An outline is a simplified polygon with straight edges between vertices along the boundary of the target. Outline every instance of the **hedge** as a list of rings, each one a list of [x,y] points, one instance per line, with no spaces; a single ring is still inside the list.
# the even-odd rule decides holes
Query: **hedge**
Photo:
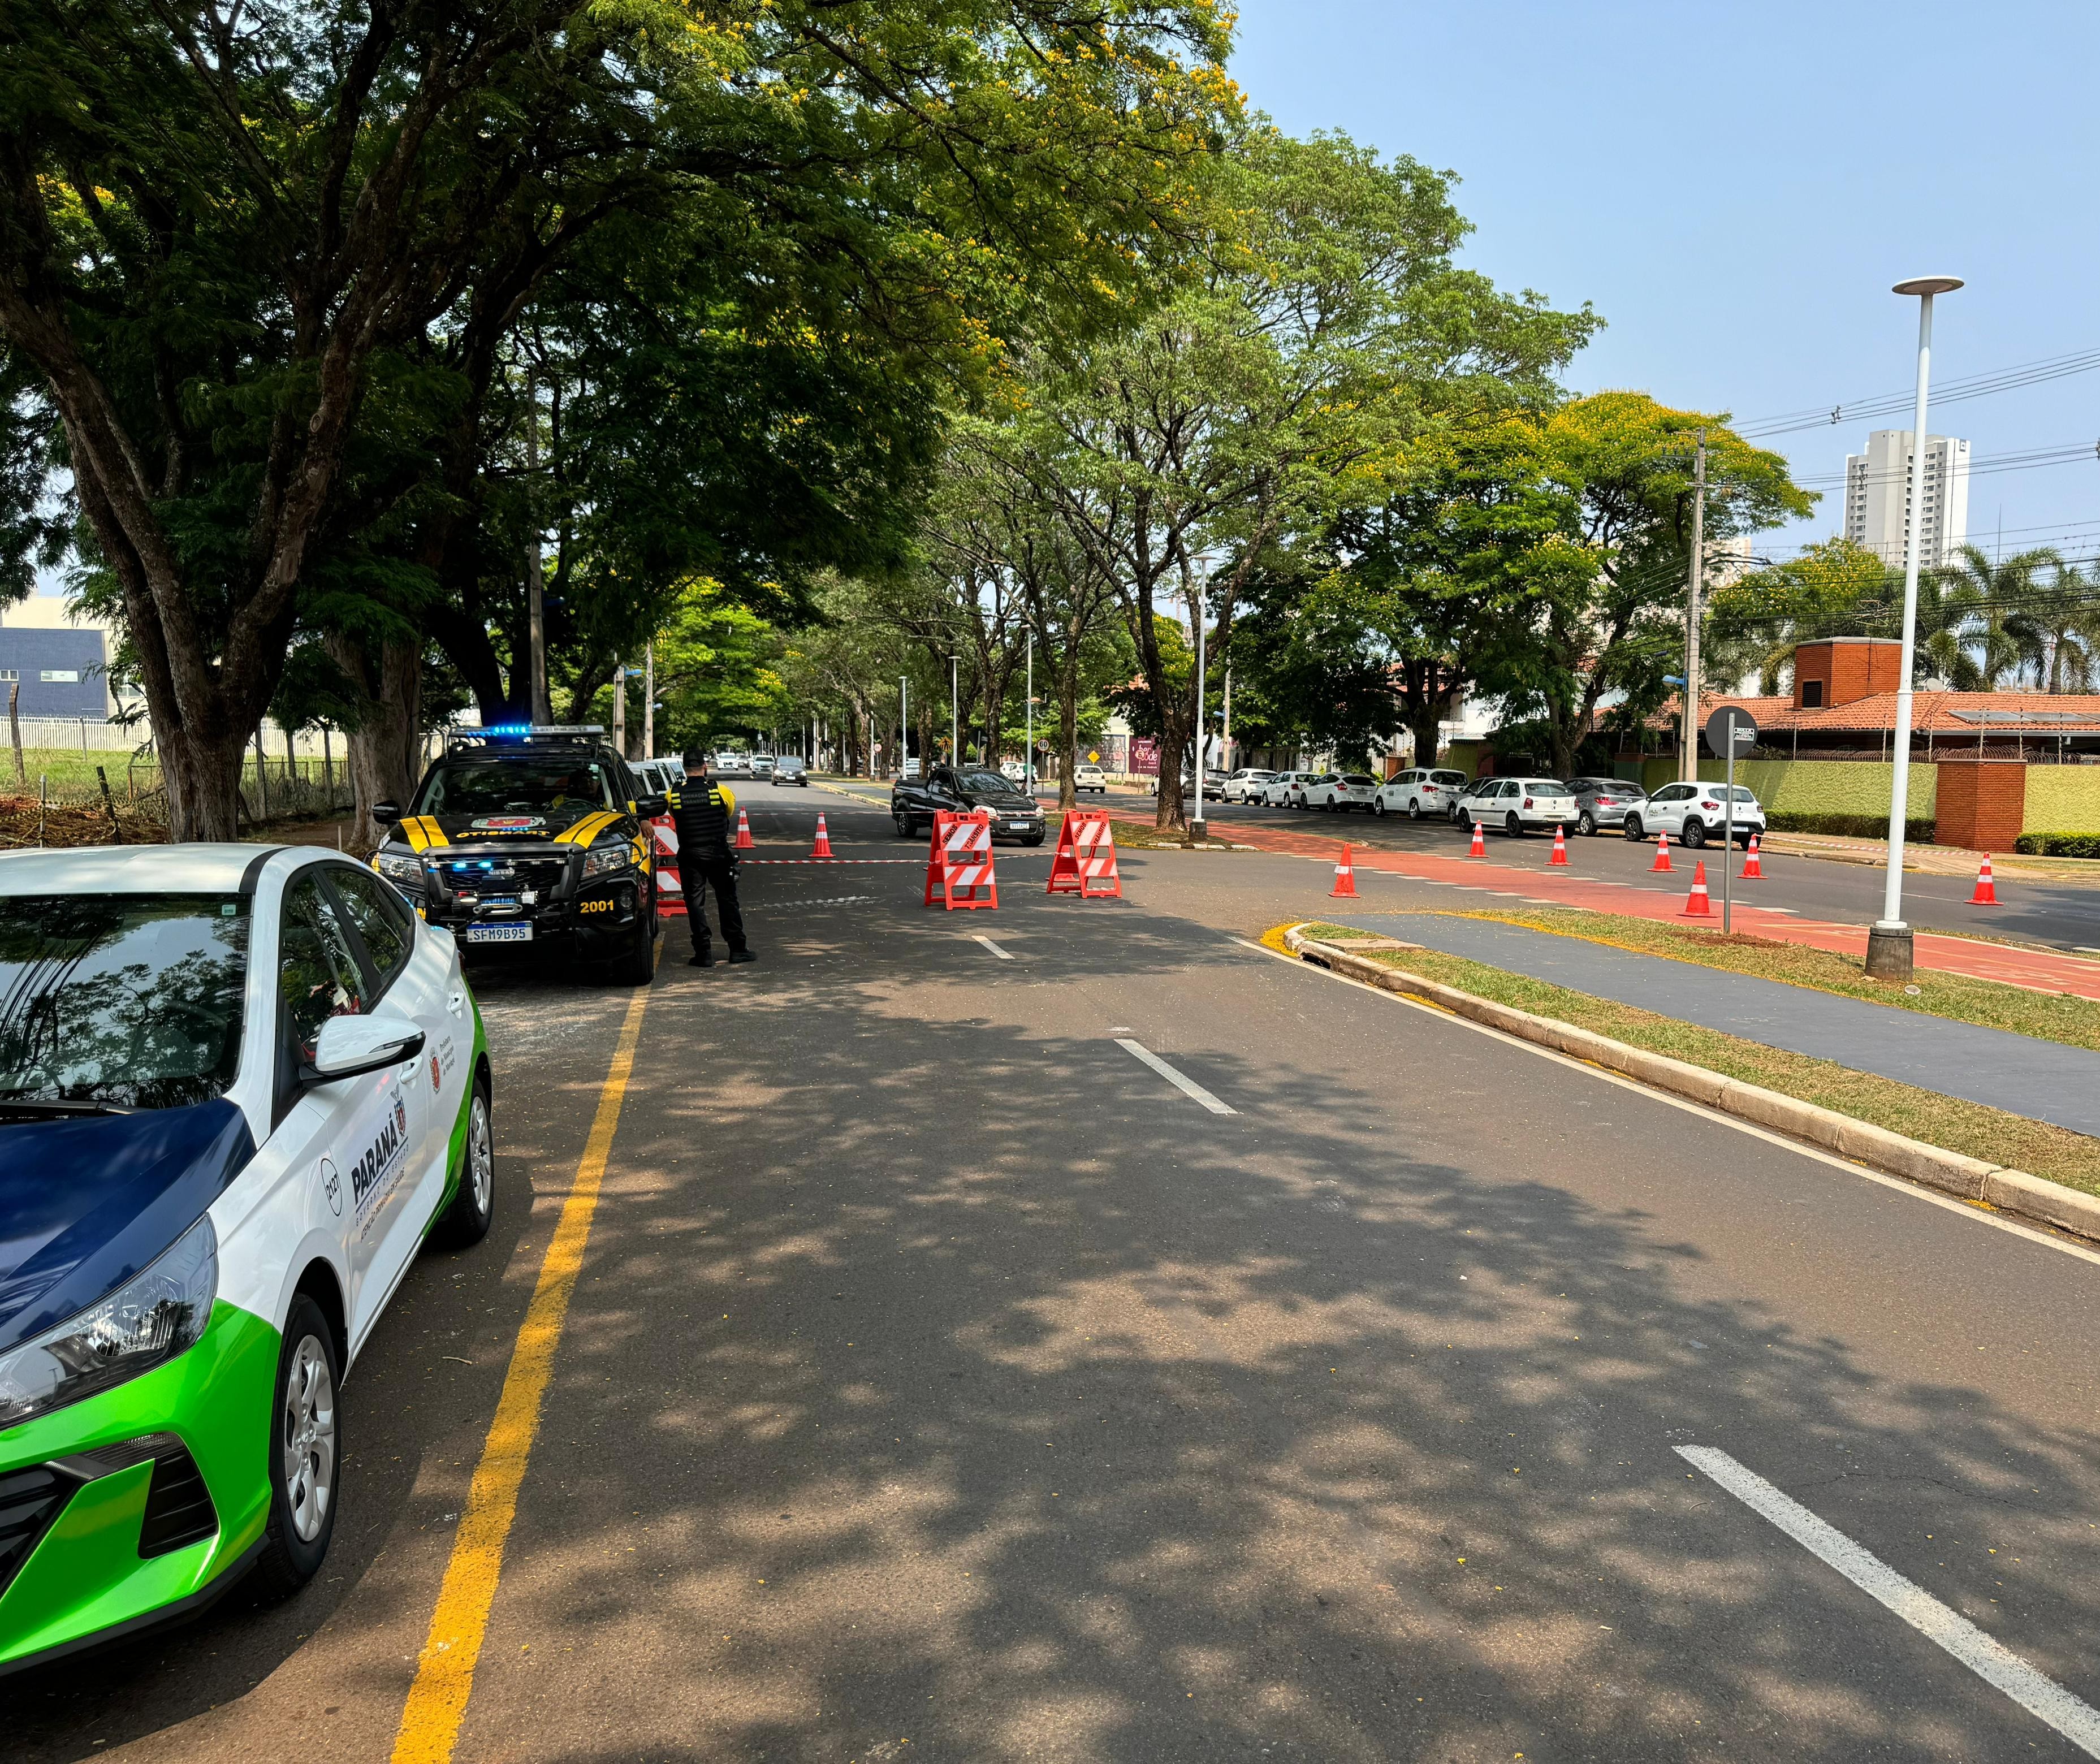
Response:
[[[2100,859],[2100,833],[2063,831],[2036,831],[2020,834],[2015,840],[2015,850],[2021,854]]]
[[[1887,815],[1788,812],[1768,812],[1766,822],[1771,830],[1872,839],[1886,839],[1888,827]],[[1906,820],[1906,841],[1915,844],[1934,844],[1937,821],[1929,818],[1912,818]]]

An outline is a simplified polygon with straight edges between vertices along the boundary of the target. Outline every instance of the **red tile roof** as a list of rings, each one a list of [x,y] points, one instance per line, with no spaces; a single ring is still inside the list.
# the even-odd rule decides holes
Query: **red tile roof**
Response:
[[[1939,735],[2100,734],[2100,694],[2054,694],[2010,691],[1971,692],[1919,690],[1912,696],[1912,728]],[[1892,731],[1895,725],[1897,697],[1893,692],[1869,695],[1839,706],[1798,708],[1789,697],[1701,695],[1705,715],[1727,703],[1741,707],[1755,719],[1760,731]]]

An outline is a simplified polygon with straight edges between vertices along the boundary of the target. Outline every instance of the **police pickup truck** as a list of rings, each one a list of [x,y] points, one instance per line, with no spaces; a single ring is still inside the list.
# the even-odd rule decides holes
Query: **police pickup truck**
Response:
[[[647,789],[594,726],[512,725],[448,732],[445,752],[428,770],[409,805],[375,804],[373,816],[390,830],[372,862],[431,924],[450,929],[465,948],[518,944],[607,964],[616,981],[646,985],[653,970],[657,911],[647,820],[667,811],[664,797]]]
[[[1014,783],[988,767],[933,765],[924,779],[902,776],[893,785],[892,817],[899,837],[911,837],[931,826],[937,812],[968,813],[981,808],[990,811],[993,837],[1016,839],[1028,845],[1040,845],[1047,836],[1044,814],[1039,801]]]

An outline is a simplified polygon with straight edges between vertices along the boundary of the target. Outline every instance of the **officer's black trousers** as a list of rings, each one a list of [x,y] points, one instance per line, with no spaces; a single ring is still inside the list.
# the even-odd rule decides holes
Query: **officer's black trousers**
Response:
[[[681,879],[686,892],[693,946],[696,952],[704,952],[710,946],[711,937],[704,914],[704,894],[712,892],[722,937],[731,951],[743,950],[747,946],[738,893],[735,859],[724,856],[700,860],[689,858],[681,867]]]

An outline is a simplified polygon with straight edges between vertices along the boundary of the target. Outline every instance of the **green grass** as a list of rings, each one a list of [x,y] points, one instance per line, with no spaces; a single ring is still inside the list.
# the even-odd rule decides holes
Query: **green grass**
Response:
[[[1459,916],[1492,919],[1684,962],[1740,972],[1930,1015],[2100,1051],[2100,1003],[2065,994],[2040,994],[1943,971],[1919,968],[1913,974],[1914,993],[1866,977],[1862,959],[1837,952],[1740,934],[1731,937],[1622,915],[1563,909],[1538,908],[1472,911]]]
[[[2100,1140],[1794,1052],[1787,1052],[1457,957],[1425,950],[1366,952],[1365,959],[1501,1003],[1556,1020],[1860,1119],[1950,1151],[2020,1169],[2089,1193],[2100,1194]],[[1344,944],[1366,936],[1360,930],[1314,924],[1304,927],[1304,934]]]

